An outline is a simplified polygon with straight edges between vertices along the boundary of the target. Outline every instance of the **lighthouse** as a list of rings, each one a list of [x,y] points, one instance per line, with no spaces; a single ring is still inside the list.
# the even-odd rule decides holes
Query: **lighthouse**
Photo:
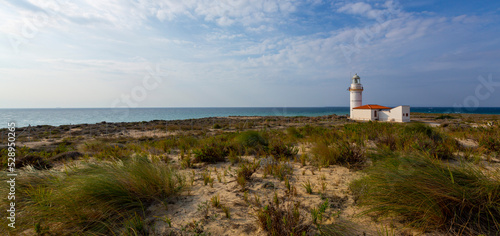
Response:
[[[356,73],[352,78],[352,82],[350,88],[349,86],[350,96],[350,114],[351,120],[354,116],[353,115],[353,108],[362,106],[362,94],[363,88],[360,82],[360,78]]]
[[[378,121],[401,122],[410,122],[410,106],[405,105],[392,108],[384,106],[372,104],[362,105],[362,95],[363,87],[360,82],[360,78],[356,73],[352,78],[351,86],[349,87],[350,95],[350,120],[369,121]]]

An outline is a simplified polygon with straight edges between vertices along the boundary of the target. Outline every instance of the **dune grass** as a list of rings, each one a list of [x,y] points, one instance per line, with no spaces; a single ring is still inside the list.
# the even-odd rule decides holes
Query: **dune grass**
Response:
[[[148,231],[144,227],[143,222],[145,211],[150,205],[156,202],[162,202],[171,196],[182,191],[185,185],[184,178],[162,162],[148,159],[144,157],[138,157],[127,160],[96,164],[89,164],[82,168],[70,170],[63,174],[58,173],[42,174],[39,171],[27,174],[18,180],[21,187],[25,186],[18,210],[24,225],[24,229],[37,225],[49,232],[57,232],[63,234],[83,234],[104,235],[115,234],[124,235]]]
[[[464,164],[457,166],[446,164],[439,160],[422,156],[390,158],[378,162],[367,171],[368,176],[351,183],[351,187],[359,203],[368,207],[367,213],[375,213],[385,216],[394,216],[399,217],[410,226],[426,230],[440,230],[455,234],[486,234],[491,235],[495,232],[500,232],[500,181],[498,172],[489,175],[484,173],[479,169],[469,164]]]

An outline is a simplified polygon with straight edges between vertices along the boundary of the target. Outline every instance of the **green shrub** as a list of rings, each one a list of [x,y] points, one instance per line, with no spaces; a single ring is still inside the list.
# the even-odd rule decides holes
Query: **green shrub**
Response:
[[[245,131],[240,133],[235,139],[235,142],[239,148],[240,152],[240,154],[245,154],[245,150],[247,152],[253,153],[255,154],[263,151],[267,149],[268,144],[268,140],[259,132],[251,130],[247,131]]]
[[[434,130],[431,126],[421,123],[413,123],[405,126],[403,130],[404,132],[413,136],[415,136],[421,134],[433,139],[433,140],[438,141],[442,138],[441,137],[438,132]]]
[[[288,127],[286,130],[288,135],[292,137],[292,138],[301,139],[299,138],[304,138],[304,137],[296,127]]]
[[[352,191],[360,204],[368,206],[369,210],[364,213],[375,212],[381,215],[399,216],[410,225],[425,230],[446,230],[453,234],[488,234],[500,231],[500,181],[498,174],[491,176],[486,175],[479,169],[467,164],[460,166],[451,166],[440,161],[426,157],[411,157],[393,158],[378,162],[367,172],[368,176],[351,184]]]
[[[436,119],[455,119],[455,117],[448,115],[441,115],[435,118]]]
[[[214,137],[204,141],[199,148],[193,150],[194,156],[194,162],[204,162],[213,163],[225,161],[225,157],[229,154],[230,150],[230,146],[229,146],[227,141],[223,139],[218,137]]]
[[[415,143],[411,146],[416,150],[418,150],[426,154],[431,157],[444,160],[449,159],[453,159],[454,157],[453,151],[456,145],[457,144],[451,143],[456,141],[451,139],[446,139],[452,142],[435,142],[429,139],[420,139],[415,141]]]
[[[327,131],[327,129],[323,127],[316,126],[312,126],[308,124],[307,124],[304,126],[299,128],[299,131],[305,135],[306,136],[310,136],[314,135],[319,136],[324,135]]]
[[[176,141],[177,147],[181,150],[185,152],[187,152],[192,148],[197,146],[199,141],[195,137],[189,136],[180,136]]]

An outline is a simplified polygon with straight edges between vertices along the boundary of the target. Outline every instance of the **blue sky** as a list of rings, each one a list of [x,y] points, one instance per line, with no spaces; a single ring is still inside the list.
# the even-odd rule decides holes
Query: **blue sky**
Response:
[[[0,96],[0,108],[103,107],[259,107],[349,106],[348,88],[351,74],[358,73],[364,86],[363,104],[427,106],[500,106],[500,1],[447,1],[427,0],[417,1],[403,0],[397,1],[247,0],[224,0],[216,1],[182,0],[134,1],[116,0],[56,1],[44,0],[0,0],[0,81],[3,87]]]

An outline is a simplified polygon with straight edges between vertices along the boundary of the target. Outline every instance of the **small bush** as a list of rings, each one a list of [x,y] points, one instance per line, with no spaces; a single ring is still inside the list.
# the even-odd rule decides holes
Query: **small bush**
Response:
[[[243,160],[242,159],[235,150],[230,150],[229,154],[228,159],[232,166],[233,165],[239,163]]]
[[[500,140],[497,136],[496,138],[491,136],[484,135],[483,134],[479,140],[479,146],[488,152],[500,152]]]
[[[259,225],[266,231],[268,235],[277,236],[303,235],[308,233],[310,230],[310,225],[306,223],[304,217],[299,211],[300,207],[300,202],[293,203],[292,201],[287,203],[283,203],[279,205],[272,203],[258,210],[257,215]]]
[[[455,119],[455,117],[448,115],[441,115],[435,118],[436,119]]]
[[[365,163],[366,159],[364,152],[359,146],[352,144],[347,141],[339,141],[329,146],[326,142],[319,142],[313,147],[312,152],[314,154],[314,158],[317,164],[321,166],[337,165],[341,165],[349,167],[360,167]]]
[[[290,144],[285,144],[283,141],[279,140],[275,140],[269,144],[269,154],[273,156],[275,159],[279,159],[284,158],[289,159],[297,155],[298,151],[298,149],[292,145]]]
[[[229,154],[230,148],[226,141],[220,138],[210,138],[203,143],[198,149],[193,149],[194,157],[194,162],[202,162],[213,163],[225,161],[225,157]]]
[[[287,131],[287,134],[293,138],[300,139],[300,138],[304,138],[304,136],[300,133],[298,129],[294,127],[288,127],[286,131]]]
[[[235,139],[237,142],[239,144],[246,147],[251,147],[265,146],[269,145],[267,139],[262,136],[259,132],[251,130],[243,132],[241,132]]]
[[[247,181],[250,180],[250,179],[252,175],[258,168],[260,164],[260,162],[256,162],[252,164],[246,164],[244,163],[240,165],[240,169],[237,171],[236,178],[237,182],[241,187],[245,187]]]
[[[397,140],[394,134],[388,134],[386,135],[385,135],[378,137],[377,142],[380,146],[384,147],[392,151],[396,150],[397,146]]]
[[[384,215],[399,215],[410,225],[426,230],[439,229],[446,230],[454,234],[488,234],[500,231],[500,180],[497,176],[488,176],[476,168],[466,164],[462,166],[451,166],[443,164],[438,160],[419,156],[411,157],[393,158],[378,162],[373,168],[368,171],[368,176],[351,184],[351,188],[359,203],[370,208],[365,213],[374,212]]]
[[[282,162],[278,161],[276,162],[272,162],[264,164],[264,175],[271,175],[283,181],[287,176],[292,175],[293,171],[293,169],[289,164]]]
[[[247,153],[248,154],[258,154],[265,151],[267,148],[268,144],[268,140],[259,132],[251,130],[243,132],[241,132],[234,140],[239,149],[239,153],[243,155],[243,154]]]
[[[421,134],[430,138],[434,140],[435,141],[440,141],[441,137],[439,133],[434,129],[430,126],[422,123],[411,123],[413,124],[406,125],[403,130],[405,134],[409,134],[415,136]]]
[[[329,205],[327,204],[329,204],[328,200],[326,200],[318,206],[318,208],[315,207],[311,209],[311,213],[312,221],[315,225],[319,225],[323,218],[323,214],[324,214]]]

